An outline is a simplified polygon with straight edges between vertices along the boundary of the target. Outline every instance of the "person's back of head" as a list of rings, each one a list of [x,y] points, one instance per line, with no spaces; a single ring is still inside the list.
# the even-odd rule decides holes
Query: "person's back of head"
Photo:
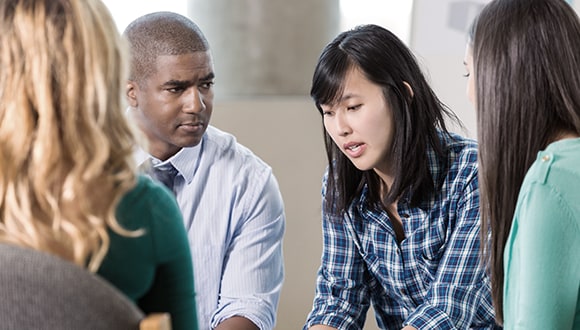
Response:
[[[0,3],[0,123],[0,239],[54,253],[96,271],[108,248],[107,228],[111,227],[123,233],[114,216],[116,204],[124,193],[134,185],[135,179],[132,162],[133,134],[123,115],[124,101],[123,90],[126,80],[126,51],[111,15],[100,0],[5,0]]]
[[[204,52],[209,50],[209,44],[204,35],[197,25],[188,18],[176,13],[170,12],[155,12],[138,18],[128,25],[123,34],[124,37],[129,41],[131,56],[131,67],[129,79],[139,84],[151,74],[156,67],[155,63],[158,56],[165,55],[180,55],[200,51]]]
[[[563,0],[495,0],[486,5],[474,23],[470,39],[474,63],[479,148],[480,176],[483,234],[492,228],[492,239],[490,251],[490,265],[492,269],[492,292],[498,320],[502,320],[503,270],[504,265],[503,256],[504,246],[509,234],[520,188],[528,170],[537,157],[538,151],[542,150],[560,134],[570,132],[580,133],[580,22],[573,8]]]
[[[483,119],[504,114],[505,118],[496,118],[498,124],[506,125],[497,129],[511,131],[522,129],[536,132],[537,142],[544,146],[561,129],[576,130],[580,129],[580,75],[574,74],[580,67],[580,22],[574,10],[564,0],[500,0],[492,2],[486,6],[480,15],[474,30],[473,43],[474,66],[476,71],[478,93],[477,108]],[[492,138],[486,131],[485,127],[479,131],[484,139]],[[527,145],[527,135],[523,134],[518,144]],[[530,149],[532,153],[531,157],[535,158],[535,151]],[[534,159],[528,159],[529,165]]]
[[[386,199],[386,203],[391,203],[409,189],[413,191],[413,203],[417,204],[432,194],[435,188],[429,169],[427,150],[432,147],[444,165],[446,152],[440,143],[437,130],[447,131],[445,123],[446,117],[456,120],[455,116],[437,97],[430,87],[410,49],[395,35],[386,29],[373,24],[359,26],[340,34],[324,48],[316,66],[312,82],[311,95],[318,109],[322,115],[321,106],[335,104],[342,96],[346,75],[353,69],[360,70],[366,78],[383,89],[384,98],[392,110],[395,123],[395,133],[391,152],[395,166],[395,180]],[[330,203],[338,199],[338,210],[344,210],[361,187],[361,179],[369,184],[371,202],[381,202],[378,177],[371,171],[359,172],[350,161],[333,142],[329,134],[325,131],[325,141],[329,162],[329,187],[327,208],[334,208]],[[337,189],[341,191],[337,196],[333,196]],[[334,182],[343,179],[343,183]]]

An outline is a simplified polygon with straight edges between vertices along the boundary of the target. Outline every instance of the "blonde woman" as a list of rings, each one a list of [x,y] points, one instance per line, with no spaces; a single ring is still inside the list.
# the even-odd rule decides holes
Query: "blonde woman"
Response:
[[[178,206],[166,189],[144,177],[136,177],[132,158],[134,136],[124,117],[123,91],[126,80],[126,50],[109,12],[99,0],[1,0],[0,9],[0,241],[52,253],[97,273],[107,279],[137,303],[147,313],[157,311],[171,312],[174,329],[197,329],[190,250]]]

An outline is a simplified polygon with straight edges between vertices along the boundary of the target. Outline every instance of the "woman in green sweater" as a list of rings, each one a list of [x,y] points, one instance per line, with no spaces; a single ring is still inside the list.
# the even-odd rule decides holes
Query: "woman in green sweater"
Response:
[[[468,74],[468,94],[477,107],[482,221],[482,233],[491,233],[491,241],[485,253],[489,256],[492,284],[492,293],[497,317],[506,330],[513,329],[580,329],[580,79],[580,23],[574,10],[563,0],[494,0],[485,7],[475,23],[470,43],[467,48],[465,61]]]
[[[166,189],[144,177],[137,177],[132,158],[136,139],[124,116],[124,97],[127,51],[110,14],[100,0],[1,0],[0,5],[0,241],[49,252],[100,274],[137,303],[145,313],[170,312],[174,329],[197,329],[191,257],[179,209],[174,199]]]

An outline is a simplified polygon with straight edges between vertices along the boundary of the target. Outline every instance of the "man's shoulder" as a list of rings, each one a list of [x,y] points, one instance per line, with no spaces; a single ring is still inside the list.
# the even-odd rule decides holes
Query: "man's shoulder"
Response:
[[[204,137],[200,168],[208,174],[207,180],[212,180],[212,182],[219,182],[221,187],[220,194],[228,195],[231,192],[236,191],[234,195],[239,196],[255,196],[251,198],[244,197],[244,199],[250,202],[256,198],[262,199],[266,198],[270,200],[269,204],[275,208],[277,204],[281,210],[282,203],[276,178],[271,167],[248,148],[238,143],[234,135],[223,131],[213,126],[209,126]],[[238,194],[242,191],[251,191],[254,193],[248,194]]]
[[[233,134],[223,131],[216,127],[210,125],[207,129],[204,149],[204,153],[210,154],[214,162],[221,163],[230,164],[228,167],[236,169],[243,169],[243,168],[261,171],[262,170],[271,170],[270,166],[249,148],[239,143]]]

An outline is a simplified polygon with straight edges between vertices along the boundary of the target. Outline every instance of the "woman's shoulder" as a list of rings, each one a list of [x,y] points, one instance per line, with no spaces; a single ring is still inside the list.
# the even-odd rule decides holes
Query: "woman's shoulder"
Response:
[[[442,136],[443,142],[449,151],[453,153],[458,154],[465,155],[471,157],[475,157],[477,154],[478,145],[476,140],[453,132],[448,132],[450,133]]]
[[[170,191],[159,183],[144,175],[138,175],[136,185],[123,196],[117,208],[117,216],[124,226],[135,226],[140,227],[147,223],[147,219],[166,219],[171,217],[180,215],[179,208],[175,200]]]
[[[146,204],[154,200],[163,199],[163,200],[172,198],[171,194],[168,189],[160,183],[156,181],[145,175],[139,174],[136,178],[136,183],[134,187],[128,191],[122,199],[120,203],[141,204]]]
[[[465,174],[473,172],[477,172],[477,161],[478,145],[476,140],[451,132],[447,134],[440,133],[440,136],[443,146],[447,151],[447,157],[448,171],[455,172],[458,174]]]
[[[551,144],[544,150],[538,152],[535,162],[531,166],[527,173],[522,186],[522,190],[531,185],[542,185],[548,187],[555,193],[560,195],[572,205],[576,205],[578,200],[580,200],[580,190],[576,188],[580,185],[580,168],[577,163],[580,163],[580,139],[572,139],[568,140],[562,140]]]
[[[463,136],[455,133],[441,134],[443,145],[447,152],[446,166],[443,175],[445,181],[443,186],[448,186],[453,188],[449,191],[463,191],[467,187],[472,187],[469,189],[476,189],[478,185],[478,162],[477,158],[478,146],[475,140]]]

